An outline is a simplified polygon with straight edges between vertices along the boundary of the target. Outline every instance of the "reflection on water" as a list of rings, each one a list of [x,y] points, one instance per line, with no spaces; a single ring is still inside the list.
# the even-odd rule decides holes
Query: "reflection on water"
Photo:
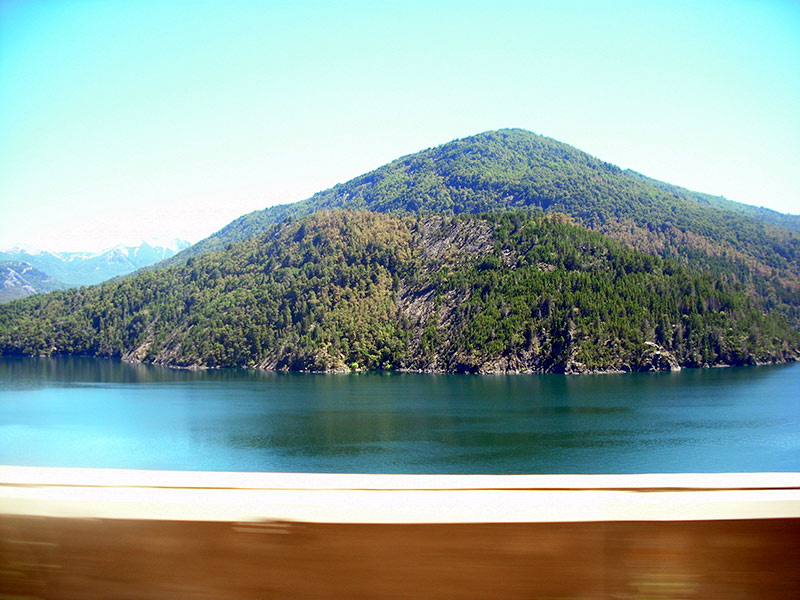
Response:
[[[243,370],[189,372],[100,360],[72,358],[30,359],[0,359],[0,463],[29,465],[256,471],[516,473],[581,472],[774,471],[800,470],[800,401],[794,392],[800,383],[800,365],[602,376],[501,376],[382,374],[323,375],[266,373]]]

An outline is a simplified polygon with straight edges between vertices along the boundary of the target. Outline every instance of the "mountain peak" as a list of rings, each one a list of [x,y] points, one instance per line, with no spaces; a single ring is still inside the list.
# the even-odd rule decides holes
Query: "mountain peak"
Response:
[[[189,257],[224,248],[227,244],[252,237],[282,219],[299,217],[324,209],[364,209],[380,213],[456,215],[510,211],[555,212],[568,215],[579,225],[617,239],[641,251],[688,262],[703,272],[735,271],[740,283],[788,299],[785,290],[800,291],[800,217],[769,212],[646,177],[623,169],[562,142],[523,129],[507,128],[479,133],[399,158],[374,170],[294,204],[270,207],[241,217],[213,235],[174,257],[169,264],[177,264]],[[800,324],[800,316],[794,308],[787,308],[794,322]]]
[[[0,266],[0,303],[3,303],[37,293],[47,292],[67,287],[34,267],[27,261],[1,261]]]

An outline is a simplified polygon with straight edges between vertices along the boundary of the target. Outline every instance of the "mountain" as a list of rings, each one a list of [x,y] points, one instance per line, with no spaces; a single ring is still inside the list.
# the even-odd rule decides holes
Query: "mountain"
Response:
[[[530,211],[511,211],[472,215],[392,215],[363,211],[325,210],[270,226],[263,233],[214,252],[189,258],[185,264],[147,272],[98,286],[34,296],[0,307],[0,354],[74,354],[109,357],[180,367],[245,367],[282,370],[333,371],[376,369],[460,372],[567,372],[672,370],[684,366],[751,364],[796,360],[800,352],[800,333],[788,327],[782,315],[765,313],[738,280],[694,271],[673,259],[657,258],[573,223],[568,215]]]
[[[98,253],[84,252],[47,252],[28,247],[16,247],[0,252],[0,261],[12,260],[26,262],[70,286],[93,285],[162,261],[191,246],[188,242],[178,239],[166,242],[143,242],[134,246],[118,245]]]
[[[251,368],[323,371],[382,369],[458,372],[582,372],[664,370],[687,366],[754,364],[797,360],[800,353],[800,239],[797,218],[698,193],[623,170],[562,143],[521,130],[502,130],[480,134],[407,156],[301,202],[246,214],[210,237],[146,271],[99,286],[29,297],[0,307],[0,354],[85,354],[189,368],[242,366]]]
[[[397,159],[384,166],[294,204],[276,206],[242,216],[223,229],[165,262],[163,266],[174,265],[264,232],[268,226],[290,217],[294,218],[323,209],[342,208],[401,214],[470,214],[522,209],[568,214],[579,224],[652,255],[671,259],[724,280],[735,279],[763,303],[764,309],[781,311],[795,327],[800,328],[800,217],[744,205],[660,182],[600,160],[566,144],[516,128],[482,133]]]
[[[691,191],[681,187],[669,184],[652,179],[631,170],[626,170],[625,173],[631,177],[640,179],[642,181],[678,196],[691,196],[699,204],[724,210],[736,212],[746,216],[751,217],[769,224],[789,229],[796,232],[800,232],[800,215],[785,214],[771,209],[744,204],[729,200],[723,197]]]
[[[55,280],[45,273],[36,269],[28,263],[17,261],[5,261],[0,263],[0,303],[7,302],[34,294],[48,292],[65,288],[65,285]]]

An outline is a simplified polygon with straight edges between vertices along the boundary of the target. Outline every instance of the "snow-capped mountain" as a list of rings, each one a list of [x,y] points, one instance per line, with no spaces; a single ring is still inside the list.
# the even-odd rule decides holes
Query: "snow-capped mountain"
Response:
[[[4,251],[0,251],[0,261],[18,261],[28,263],[53,278],[69,286],[92,285],[151,265],[170,257],[192,244],[183,240],[148,240],[135,245],[121,244],[100,252],[50,252],[19,245]]]
[[[0,303],[6,302],[37,293],[47,292],[67,287],[26,262],[14,261],[0,262]]]

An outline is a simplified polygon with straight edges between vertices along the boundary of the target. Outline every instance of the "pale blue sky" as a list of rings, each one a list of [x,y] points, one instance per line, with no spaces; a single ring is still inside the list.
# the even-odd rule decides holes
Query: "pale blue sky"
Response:
[[[54,0],[0,3],[0,247],[23,241],[47,249],[93,249],[152,236],[179,236],[196,242],[241,214],[273,204],[299,200],[405,154],[490,129],[518,126],[561,140],[609,161],[679,185],[786,212],[800,213],[800,2],[773,0],[470,2],[293,1]]]

